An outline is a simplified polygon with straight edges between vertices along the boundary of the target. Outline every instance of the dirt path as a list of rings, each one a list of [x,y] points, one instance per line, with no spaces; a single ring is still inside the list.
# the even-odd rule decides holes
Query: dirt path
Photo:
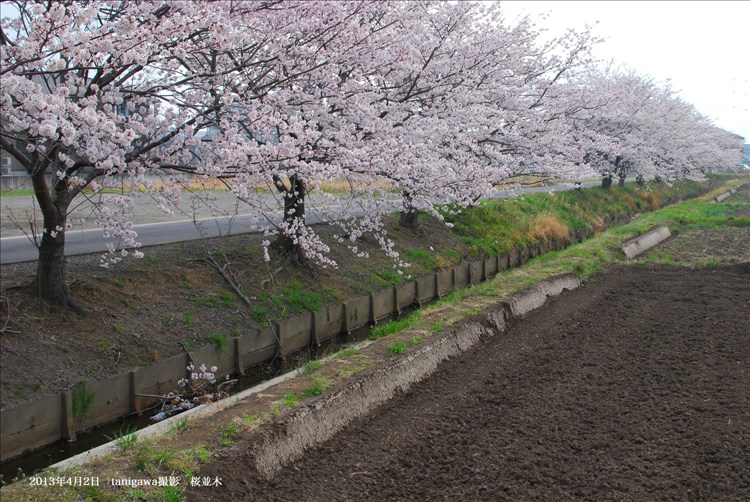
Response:
[[[378,500],[750,500],[750,264],[694,269],[665,266],[619,266],[610,269],[578,290],[566,294],[512,326],[504,336],[483,341],[476,349],[442,365],[435,375],[367,417],[362,419],[267,482],[251,473],[242,438],[201,470],[201,476],[220,476],[225,486],[193,488],[188,500],[282,500],[287,501]]]

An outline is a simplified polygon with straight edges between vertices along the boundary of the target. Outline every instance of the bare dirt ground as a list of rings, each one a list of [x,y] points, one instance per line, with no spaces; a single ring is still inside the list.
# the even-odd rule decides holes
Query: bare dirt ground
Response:
[[[750,272],[750,263],[691,269],[666,265],[613,266],[577,290],[563,295],[511,326],[505,335],[486,339],[470,352],[444,363],[433,376],[364,418],[267,481],[251,473],[246,442],[238,437],[233,446],[216,454],[200,471],[203,476],[220,476],[224,486],[193,488],[187,500],[707,500],[738,501],[750,499]]]

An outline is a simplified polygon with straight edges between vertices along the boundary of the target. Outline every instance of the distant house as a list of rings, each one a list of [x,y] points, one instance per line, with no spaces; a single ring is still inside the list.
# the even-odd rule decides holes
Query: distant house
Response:
[[[16,176],[27,175],[25,168],[14,157],[4,150],[0,149],[0,165],[1,169],[0,173],[3,177],[10,176]]]
[[[11,154],[0,148],[0,187],[3,191],[28,188],[32,188],[30,178],[24,167]]]

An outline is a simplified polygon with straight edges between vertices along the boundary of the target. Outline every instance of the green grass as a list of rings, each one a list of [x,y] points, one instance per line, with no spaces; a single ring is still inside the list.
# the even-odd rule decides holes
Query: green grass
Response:
[[[220,445],[225,447],[233,445],[233,439],[235,435],[238,431],[238,427],[237,423],[233,422],[229,422],[225,427],[223,427],[220,433],[220,439],[219,441]]]
[[[221,291],[215,295],[209,295],[195,294],[192,301],[195,306],[201,308],[216,308],[222,306],[226,308],[237,308],[238,304],[236,295],[230,291]]]
[[[327,297],[320,293],[312,291],[297,280],[293,280],[285,285],[280,293],[274,294],[267,292],[262,293],[257,299],[266,305],[255,306],[251,312],[251,317],[259,323],[265,321],[270,308],[274,317],[282,317],[286,315],[304,312],[308,311],[313,312],[321,310],[327,301]]]
[[[389,322],[380,326],[371,327],[369,339],[375,340],[403,330],[408,329],[416,325],[422,318],[422,310],[416,310],[400,320]]]
[[[34,196],[36,192],[32,189],[16,189],[14,190],[2,191],[1,194],[2,197],[11,197],[30,196]]]
[[[195,459],[196,458],[197,459],[199,463],[203,463],[207,462],[210,457],[210,451],[209,451],[204,447],[199,447],[194,450]]]
[[[135,449],[135,459],[134,461],[136,470],[147,473],[153,476],[157,475],[162,466],[172,460],[177,451],[166,448],[156,448],[149,442],[145,442],[137,445]]]
[[[198,295],[196,294],[193,299],[193,302],[196,307],[203,308],[218,307],[218,302],[216,297],[205,295]]]
[[[436,270],[435,259],[436,255],[433,251],[421,249],[413,249],[409,250],[405,250],[403,253],[405,260],[419,266],[423,272],[431,272]]]
[[[237,300],[236,296],[233,292],[227,291],[221,291],[218,295],[220,301],[222,305],[228,308],[237,308]]]
[[[419,336],[415,336],[410,339],[409,342],[412,345],[419,345],[423,343],[423,337]]]
[[[322,295],[308,290],[301,283],[293,281],[285,287],[283,291],[283,300],[291,313],[298,313],[306,311],[314,312],[320,310],[324,304],[324,299]]]
[[[334,354],[331,358],[333,360],[338,360],[343,359],[349,357],[353,355],[357,355],[361,354],[360,350],[352,347],[348,347],[341,350]]]
[[[285,395],[282,399],[282,404],[285,406],[290,408],[295,406],[298,402],[300,397],[296,394],[291,392]]]
[[[87,382],[81,381],[73,388],[72,395],[72,411],[75,418],[82,420],[89,411],[93,402],[94,395],[90,390]]]
[[[311,377],[312,383],[303,391],[302,396],[307,397],[316,396],[321,394],[331,385],[327,378],[322,375],[314,375]]]
[[[317,370],[323,367],[324,363],[322,361],[318,360],[309,360],[304,366],[304,371],[309,373],[310,372]]]
[[[251,309],[250,315],[252,319],[257,322],[261,324],[267,321],[267,312],[265,308],[261,306],[256,306]]]
[[[515,248],[524,247],[541,241],[544,237],[544,228],[537,227],[539,217],[545,216],[561,224],[569,230],[596,230],[602,223],[602,218],[623,219],[652,207],[676,201],[681,196],[694,196],[704,190],[703,185],[689,180],[674,184],[671,188],[659,183],[648,183],[644,188],[631,183],[623,187],[614,187],[609,190],[594,188],[578,191],[557,192],[552,195],[544,193],[527,194],[514,199],[487,201],[453,215],[446,209],[444,215],[447,221],[453,223],[456,232],[473,251],[474,255],[493,255],[511,252]]]
[[[250,426],[254,424],[257,420],[257,417],[253,415],[243,415],[241,418],[242,423],[246,426]]]
[[[163,486],[158,489],[160,500],[163,502],[181,502],[185,500],[182,494],[182,489],[178,486]]]
[[[355,376],[373,365],[369,362],[365,362],[360,364],[354,365],[347,365],[340,369],[336,374],[337,377],[343,380],[345,380]]]
[[[371,274],[370,275],[370,281],[375,285],[384,288],[395,286],[400,284],[404,281],[404,276],[393,269],[389,268],[385,268]]]
[[[408,348],[406,344],[402,342],[392,342],[388,347],[388,349],[389,355],[394,356],[399,354],[403,352]]]
[[[104,435],[110,442],[114,441],[117,448],[123,451],[129,451],[133,450],[137,442],[138,438],[136,434],[136,427],[133,425],[121,430],[112,436]]]
[[[225,335],[217,332],[208,338],[208,341],[216,345],[219,349],[222,353],[226,348],[227,340]]]
[[[189,423],[189,419],[187,417],[183,417],[174,424],[171,426],[170,431],[175,432],[183,430],[187,428]]]

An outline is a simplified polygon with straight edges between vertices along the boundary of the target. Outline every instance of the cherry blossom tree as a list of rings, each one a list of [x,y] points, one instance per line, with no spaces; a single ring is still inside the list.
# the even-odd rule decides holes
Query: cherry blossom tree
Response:
[[[635,173],[639,179],[676,179],[699,176],[735,162],[739,143],[731,134],[716,127],[690,104],[679,98],[670,86],[659,84],[649,77],[614,68],[601,71],[591,71],[573,84],[570,102],[577,103],[569,116],[580,136],[589,138],[589,149],[585,162],[603,176],[602,187],[609,188],[615,175],[622,185],[628,173]]]
[[[67,217],[71,203],[87,189],[121,188],[122,195],[105,195],[99,208],[99,221],[107,236],[116,238],[106,259],[115,262],[138,246],[132,226],[132,191],[139,186],[156,190],[146,174],[156,169],[171,169],[190,163],[205,145],[201,136],[213,126],[231,121],[233,95],[223,91],[240,75],[252,79],[240,84],[258,96],[268,95],[279,83],[292,79],[294,74],[274,73],[279,45],[287,43],[272,32],[280,19],[274,9],[275,3],[126,1],[98,2],[14,2],[20,16],[2,18],[2,55],[0,109],[2,115],[1,146],[27,169],[45,222],[38,245],[37,288],[42,299],[64,307],[75,307],[65,288],[65,232],[72,226]],[[237,164],[240,158],[229,141],[210,145],[213,171]],[[179,195],[175,188],[155,192],[166,209]]]

